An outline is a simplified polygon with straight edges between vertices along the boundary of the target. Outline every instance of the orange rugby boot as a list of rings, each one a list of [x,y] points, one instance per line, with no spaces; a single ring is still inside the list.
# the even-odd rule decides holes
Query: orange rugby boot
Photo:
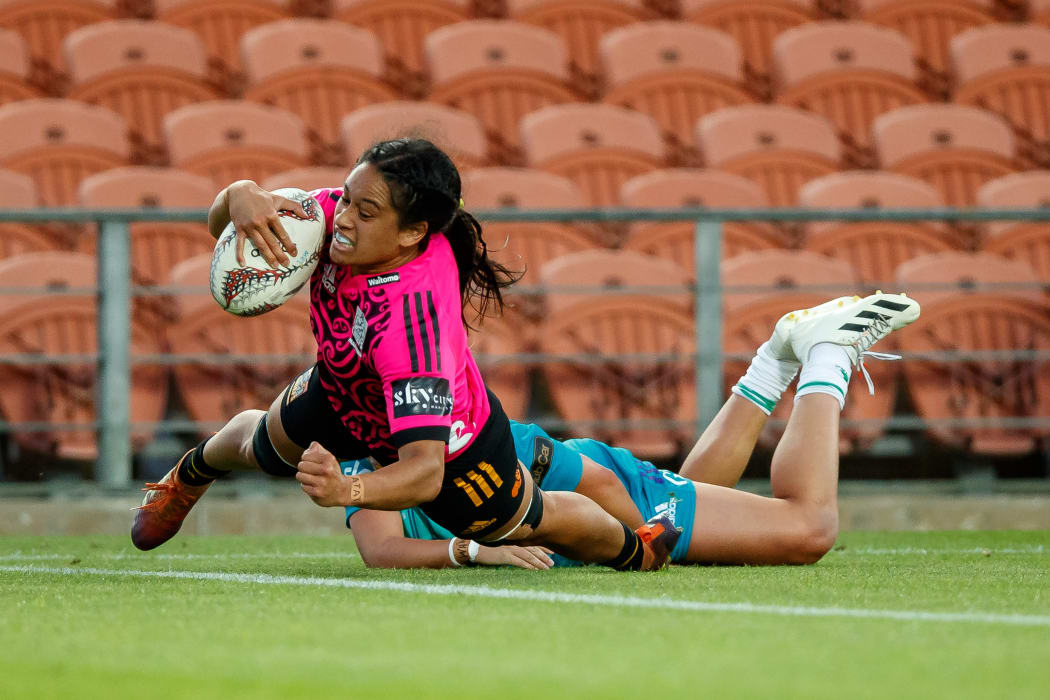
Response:
[[[635,530],[641,539],[644,549],[641,571],[654,571],[662,568],[669,563],[671,553],[676,545],[682,532],[680,528],[675,527],[674,523],[666,516],[655,516],[649,520],[641,527]]]
[[[191,508],[210,486],[211,482],[198,486],[188,485],[179,480],[177,473],[180,465],[190,456],[192,450],[185,454],[171,470],[157,483],[147,483],[143,489],[146,493],[141,506],[137,507],[131,533],[132,542],[139,550],[150,550],[166,542],[177,533]]]

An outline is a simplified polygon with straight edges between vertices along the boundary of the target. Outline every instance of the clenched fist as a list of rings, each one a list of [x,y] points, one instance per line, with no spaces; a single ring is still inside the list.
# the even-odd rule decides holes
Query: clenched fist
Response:
[[[334,455],[314,440],[303,453],[297,466],[298,471],[296,478],[301,484],[302,489],[318,506],[344,506],[350,504],[350,480],[343,475],[341,467]]]

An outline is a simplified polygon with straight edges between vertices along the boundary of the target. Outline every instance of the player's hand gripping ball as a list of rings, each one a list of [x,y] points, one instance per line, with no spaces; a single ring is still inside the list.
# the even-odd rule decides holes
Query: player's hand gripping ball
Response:
[[[296,294],[309,280],[318,263],[325,236],[324,216],[317,201],[306,192],[296,188],[282,188],[272,193],[299,204],[301,211],[293,209],[280,209],[268,225],[276,240],[280,242],[282,232],[276,230],[278,225],[294,247],[296,254],[292,255],[284,242],[279,243],[288,258],[288,264],[273,267],[264,259],[264,255],[250,238],[244,238],[243,251],[238,251],[237,244],[239,237],[232,221],[225,229],[216,242],[210,270],[210,286],[213,297],[224,310],[239,316],[254,316],[275,309]]]

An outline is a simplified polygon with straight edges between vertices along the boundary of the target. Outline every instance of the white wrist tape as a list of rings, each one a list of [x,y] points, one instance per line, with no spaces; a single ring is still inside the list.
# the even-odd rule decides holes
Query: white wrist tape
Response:
[[[449,540],[448,554],[451,562],[455,567],[463,566],[457,560],[454,551],[455,541],[456,537]]]
[[[468,545],[468,554],[470,562],[475,562],[478,554],[480,550],[480,546],[478,542],[471,540]]]

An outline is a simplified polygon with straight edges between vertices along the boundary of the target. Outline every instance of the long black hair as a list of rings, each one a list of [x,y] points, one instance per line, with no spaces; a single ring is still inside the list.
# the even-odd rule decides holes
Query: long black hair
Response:
[[[464,324],[468,326],[466,307],[471,306],[476,314],[475,320],[482,320],[495,307],[502,314],[503,306],[502,290],[520,278],[521,274],[512,271],[489,257],[480,223],[461,206],[461,180],[458,170],[448,155],[428,140],[420,138],[398,138],[377,143],[363,153],[356,162],[371,164],[381,173],[390,191],[392,204],[398,213],[401,229],[425,221],[428,230],[420,244],[423,249],[434,232],[443,232],[450,245],[457,265]]]

